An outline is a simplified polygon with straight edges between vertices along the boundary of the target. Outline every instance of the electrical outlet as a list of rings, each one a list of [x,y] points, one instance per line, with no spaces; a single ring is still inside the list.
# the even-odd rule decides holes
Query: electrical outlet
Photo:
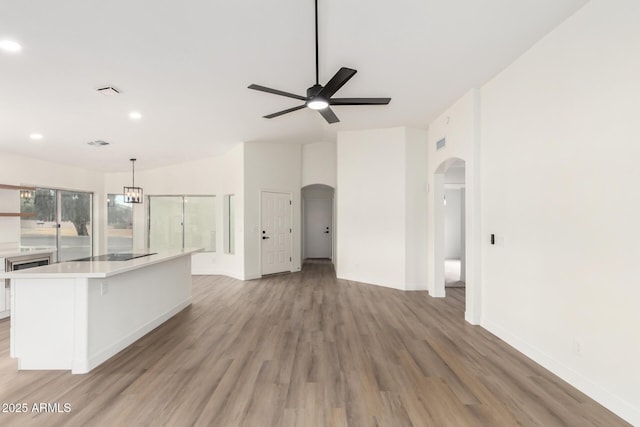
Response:
[[[104,296],[108,294],[108,283],[106,282],[101,282],[100,286],[100,290],[101,296]]]

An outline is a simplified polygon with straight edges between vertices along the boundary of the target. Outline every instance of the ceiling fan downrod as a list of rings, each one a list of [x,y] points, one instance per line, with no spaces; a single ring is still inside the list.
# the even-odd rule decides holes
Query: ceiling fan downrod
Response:
[[[319,54],[318,31],[318,0],[315,0],[315,53],[316,69],[315,67],[316,73],[316,85],[319,85]]]

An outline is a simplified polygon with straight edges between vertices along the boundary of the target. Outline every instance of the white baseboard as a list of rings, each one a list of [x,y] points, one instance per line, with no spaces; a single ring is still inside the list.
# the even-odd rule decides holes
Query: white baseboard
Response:
[[[351,277],[342,273],[337,271],[337,279],[341,280],[345,280],[362,284],[378,286],[388,288],[405,291],[407,290],[405,283],[393,283],[390,281],[380,281],[373,278],[363,277]]]
[[[635,407],[625,400],[607,390],[587,377],[562,363],[516,336],[501,326],[483,317],[481,326],[546,369],[558,376],[617,415],[633,425],[640,426],[640,408]]]
[[[243,275],[242,274],[238,274],[231,272],[225,272],[220,274],[222,274],[222,275],[233,278],[239,280],[245,280]]]
[[[81,374],[86,373],[98,366],[122,350],[126,348],[142,337],[174,316],[191,304],[191,296],[188,299],[180,303],[168,311],[138,328],[111,345],[93,355],[89,355],[88,359],[84,360],[73,360],[72,374]]]
[[[245,280],[243,275],[232,272],[220,270],[204,269],[192,269],[191,275],[203,275],[207,276],[212,275],[220,275],[229,277],[240,280]]]
[[[432,294],[430,290],[429,292],[430,296],[434,298],[445,298],[446,296],[446,292],[444,288],[442,289],[434,290],[434,292]]]
[[[472,325],[481,325],[481,322],[475,314],[469,310],[465,310],[465,320]]]

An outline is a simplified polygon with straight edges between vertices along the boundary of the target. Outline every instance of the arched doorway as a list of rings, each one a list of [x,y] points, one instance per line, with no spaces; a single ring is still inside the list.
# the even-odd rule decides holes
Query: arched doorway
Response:
[[[465,258],[466,238],[464,222],[465,218],[465,161],[459,160],[452,164],[444,173],[444,199],[443,203],[444,213],[444,276],[445,288],[465,287]]]
[[[302,251],[303,259],[328,259],[333,261],[335,252],[334,247],[335,242],[334,235],[334,196],[335,192],[333,188],[329,186],[321,184],[314,184],[303,187],[301,192],[302,200]]]
[[[459,184],[461,201],[464,207],[464,220],[460,232],[464,237],[464,247],[460,251],[461,274],[465,284],[465,319],[472,324],[479,324],[481,305],[479,283],[479,267],[478,260],[480,248],[480,219],[478,194],[476,194],[477,180],[473,162],[468,162],[461,158],[452,157],[443,161],[436,167],[430,180],[429,199],[429,226],[428,230],[431,237],[429,244],[429,257],[428,261],[429,271],[428,288],[430,296],[437,297],[445,297],[445,260],[446,256],[445,247],[445,207],[444,203],[446,192],[447,171],[453,168],[464,174],[464,188]],[[457,186],[448,186],[454,188]]]

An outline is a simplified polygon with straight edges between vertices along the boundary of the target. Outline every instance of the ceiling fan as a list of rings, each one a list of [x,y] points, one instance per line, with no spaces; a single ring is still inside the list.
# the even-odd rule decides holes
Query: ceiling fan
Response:
[[[269,119],[283,115],[307,107],[318,111],[329,124],[339,122],[338,118],[329,106],[332,105],[342,106],[347,105],[385,105],[389,103],[392,98],[331,98],[344,84],[356,74],[357,70],[349,68],[343,67],[333,76],[325,86],[319,84],[318,38],[318,1],[315,0],[315,37],[316,83],[307,89],[306,96],[303,96],[254,84],[252,84],[247,88],[305,101],[304,104],[278,112],[263,116],[265,118]]]

